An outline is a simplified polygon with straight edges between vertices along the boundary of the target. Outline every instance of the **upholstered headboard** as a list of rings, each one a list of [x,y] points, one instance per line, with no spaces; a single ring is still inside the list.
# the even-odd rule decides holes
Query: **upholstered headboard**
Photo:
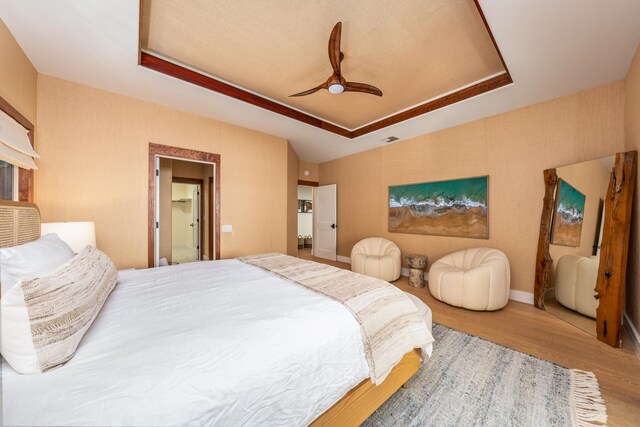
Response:
[[[4,248],[24,244],[38,239],[41,233],[40,214],[38,207],[34,203],[3,201],[0,201],[0,247]]]

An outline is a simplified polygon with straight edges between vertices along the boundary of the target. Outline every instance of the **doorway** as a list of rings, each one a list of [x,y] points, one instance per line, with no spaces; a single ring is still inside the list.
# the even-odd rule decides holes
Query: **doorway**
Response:
[[[149,267],[216,259],[220,259],[220,156],[215,154],[149,143],[149,212],[148,259]]]
[[[205,258],[203,245],[205,232],[209,228],[204,219],[205,204],[202,199],[203,192],[202,187],[203,179],[173,177],[171,203],[171,264],[178,264],[197,261]],[[167,258],[166,263],[170,263]]]
[[[205,194],[210,188],[204,187],[204,182],[213,177],[214,168],[212,164],[164,157],[160,156],[158,160],[158,210],[158,259],[156,265],[163,266],[212,259],[206,243],[213,240],[214,230],[210,225],[214,221],[206,220],[208,211],[214,205],[206,201]]]
[[[313,240],[313,187],[306,185],[298,185],[298,199],[297,206],[298,228],[298,256],[304,258],[308,258],[312,256]]]

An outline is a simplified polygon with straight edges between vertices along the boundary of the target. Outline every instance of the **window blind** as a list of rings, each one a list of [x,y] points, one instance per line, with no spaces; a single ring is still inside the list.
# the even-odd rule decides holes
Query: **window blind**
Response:
[[[24,169],[37,169],[33,158],[39,158],[39,156],[33,149],[30,142],[27,129],[26,129],[7,114],[0,110],[0,159]]]

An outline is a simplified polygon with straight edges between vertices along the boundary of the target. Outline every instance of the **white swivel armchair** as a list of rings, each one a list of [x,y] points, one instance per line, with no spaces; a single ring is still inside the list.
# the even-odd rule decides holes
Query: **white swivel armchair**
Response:
[[[571,254],[567,254],[559,258],[556,269],[555,280],[555,296],[557,301],[564,306],[570,309],[590,317],[596,318],[596,312],[599,302],[594,298],[599,266],[599,257],[585,257]]]
[[[505,254],[497,249],[485,248],[471,248],[447,255],[434,263],[429,272],[429,288],[432,295],[437,299],[451,305],[477,311],[492,311],[504,307],[508,302],[510,290],[510,267],[509,262]]]
[[[358,273],[388,281],[395,281],[400,277],[401,269],[401,251],[395,243],[389,240],[378,237],[373,237],[361,240],[352,248],[351,257],[351,270]]]

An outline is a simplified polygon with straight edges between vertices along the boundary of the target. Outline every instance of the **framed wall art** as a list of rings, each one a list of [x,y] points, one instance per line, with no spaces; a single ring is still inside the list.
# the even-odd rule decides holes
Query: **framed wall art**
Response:
[[[390,232],[488,239],[489,235],[488,222],[488,176],[394,186],[389,186],[389,216],[388,223]]]
[[[559,177],[558,182],[552,225],[551,236],[551,243],[557,245],[576,247],[580,246],[585,206],[586,196],[564,180]]]

